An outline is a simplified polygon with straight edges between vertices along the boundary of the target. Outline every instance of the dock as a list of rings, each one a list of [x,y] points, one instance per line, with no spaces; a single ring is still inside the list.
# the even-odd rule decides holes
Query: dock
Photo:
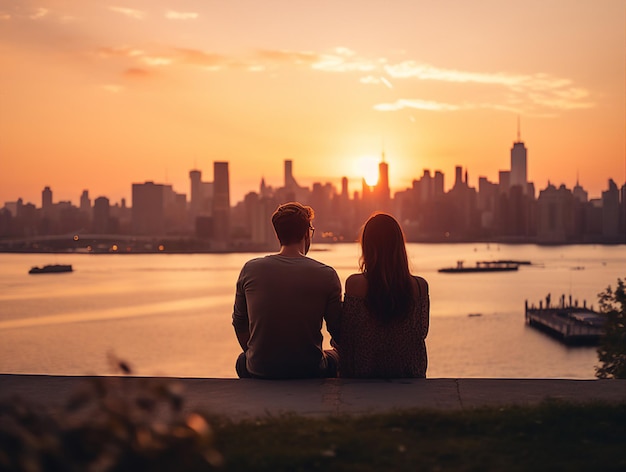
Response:
[[[580,307],[577,302],[573,303],[570,295],[568,304],[563,294],[558,305],[553,307],[550,303],[550,296],[546,296],[546,305],[541,301],[538,306],[529,306],[527,300],[525,304],[525,318],[527,324],[548,334],[567,345],[573,346],[582,345],[598,345],[605,331],[605,317],[601,314],[586,306],[586,302]]]

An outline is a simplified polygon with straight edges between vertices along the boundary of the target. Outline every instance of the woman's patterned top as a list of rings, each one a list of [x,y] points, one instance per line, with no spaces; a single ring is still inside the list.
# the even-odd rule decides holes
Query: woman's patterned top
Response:
[[[429,296],[425,280],[415,276],[418,282],[419,292],[412,314],[403,320],[394,320],[388,323],[382,323],[375,319],[367,310],[364,298],[347,295],[344,298],[341,322],[341,337],[337,347],[340,360],[339,377],[375,378],[422,378],[426,377],[427,357],[425,342],[429,327]]]

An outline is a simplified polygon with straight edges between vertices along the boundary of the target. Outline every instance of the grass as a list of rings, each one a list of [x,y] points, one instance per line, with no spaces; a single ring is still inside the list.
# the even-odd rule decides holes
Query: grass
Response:
[[[224,456],[223,470],[288,471],[405,471],[559,471],[626,471],[626,405],[577,405],[549,402],[532,407],[485,408],[461,412],[409,411],[358,417],[343,416],[318,419],[289,416],[236,423],[214,421],[216,447]]]

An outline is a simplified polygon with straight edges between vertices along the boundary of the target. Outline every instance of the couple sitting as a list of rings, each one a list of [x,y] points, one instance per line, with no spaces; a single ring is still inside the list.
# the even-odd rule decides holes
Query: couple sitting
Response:
[[[313,209],[298,203],[288,203],[278,207],[272,216],[272,222],[281,246],[280,253],[250,260],[243,267],[237,282],[232,324],[243,351],[235,363],[239,377],[279,379],[334,377],[389,378],[425,377],[427,365],[425,340],[429,322],[429,299],[427,282],[423,278],[410,275],[403,233],[396,219],[384,213],[374,214],[364,225],[360,239],[362,252],[360,263],[361,273],[351,275],[346,281],[343,304],[341,298],[341,281],[333,268],[307,257],[314,229],[312,225]],[[332,350],[323,351],[321,329],[323,318],[331,337]]]

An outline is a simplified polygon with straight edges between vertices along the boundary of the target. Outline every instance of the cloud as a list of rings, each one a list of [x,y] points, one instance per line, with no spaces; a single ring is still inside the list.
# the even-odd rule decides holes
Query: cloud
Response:
[[[148,56],[143,56],[141,59],[144,64],[151,66],[164,66],[172,64],[173,60],[174,59],[166,57]]]
[[[416,109],[430,111],[455,111],[464,107],[439,102],[415,99],[399,99],[392,103],[383,103],[374,105],[373,109],[380,111],[396,111],[408,108],[411,109]]]
[[[352,72],[356,71],[361,72],[370,72],[376,70],[378,66],[377,62],[365,59],[353,58],[353,54],[350,50],[343,48],[336,49],[336,54],[324,54],[320,55],[318,61],[311,65],[313,69],[329,72]]]
[[[38,8],[33,14],[28,17],[33,20],[38,20],[48,15],[49,12],[50,11],[44,8]]]
[[[264,50],[258,50],[256,54],[258,59],[265,62],[276,63],[283,63],[299,65],[302,64],[311,65],[320,60],[320,56],[314,52],[308,51],[271,50]]]
[[[455,83],[469,83],[504,87],[516,95],[510,100],[521,103],[526,103],[532,106],[563,110],[587,108],[593,107],[594,103],[588,100],[589,92],[584,89],[575,86],[571,80],[552,76],[544,73],[526,74],[488,73],[472,72],[434,67],[433,65],[411,61],[405,61],[398,64],[389,64],[384,66],[385,72],[393,78],[427,80]],[[473,107],[495,108],[501,107],[501,105],[480,104]]]
[[[198,18],[200,14],[193,12],[182,12],[172,11],[168,11],[165,13],[165,17],[170,20],[194,20]]]
[[[566,110],[592,108],[594,104],[587,90],[575,84],[572,80],[543,73],[519,74],[501,72],[489,73],[436,67],[430,64],[409,60],[394,64],[383,58],[370,59],[361,57],[350,49],[341,47],[325,53],[303,50],[299,51],[279,49],[259,49],[247,57],[226,55],[189,48],[175,48],[149,53],[141,49],[123,46],[112,48],[100,48],[97,53],[102,57],[123,57],[133,59],[139,69],[167,66],[184,65],[202,68],[207,71],[242,70],[254,73],[272,72],[282,67],[304,67],[323,73],[351,73],[360,75],[359,82],[368,85],[382,85],[393,91],[400,81],[425,81],[440,82],[454,85],[470,84],[483,86],[478,94],[472,92],[472,97],[467,99],[460,98],[458,103],[446,103],[428,96],[410,97],[399,97],[394,101],[373,105],[376,111],[395,111],[405,109],[413,109],[429,111],[453,111],[467,109],[484,109],[503,110],[544,115]]]
[[[460,71],[452,69],[444,69],[435,67],[430,65],[409,60],[398,64],[389,64],[384,66],[385,71],[393,78],[416,78],[422,80],[433,80],[449,82],[457,82],[461,83],[470,82],[490,84],[498,84],[513,85],[517,80],[513,77],[507,76],[503,74],[486,74]]]
[[[390,89],[394,88],[393,87],[393,86],[389,80],[384,77],[381,77],[380,79],[383,84]]]
[[[370,84],[377,85],[382,84],[386,86],[388,88],[392,90],[393,86],[390,81],[386,78],[381,76],[377,77],[369,75],[361,78],[360,77],[359,81],[364,84]]]
[[[145,13],[139,10],[121,7],[111,6],[110,5],[109,10],[123,15],[127,17],[132,19],[141,20],[145,17]]]
[[[125,46],[120,47],[103,47],[98,49],[97,54],[102,57],[109,57],[113,56],[120,57],[140,57],[145,55],[145,52],[142,50]]]
[[[377,85],[381,83],[381,78],[369,75],[367,76],[362,77],[358,80],[362,83],[365,84]]]

